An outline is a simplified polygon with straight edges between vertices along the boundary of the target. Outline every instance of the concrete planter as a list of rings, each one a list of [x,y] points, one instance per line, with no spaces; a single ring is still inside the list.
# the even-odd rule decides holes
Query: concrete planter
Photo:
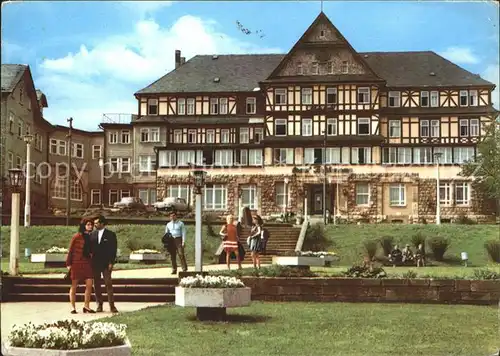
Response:
[[[125,345],[109,347],[87,349],[69,350],[62,350],[42,349],[28,348],[12,347],[6,344],[3,352],[4,355],[13,356],[130,356],[132,347],[128,339],[127,338]]]
[[[166,261],[166,257],[163,253],[158,254],[148,253],[143,254],[131,253],[129,256],[129,262],[143,263],[148,264],[154,264],[160,262]]]
[[[64,267],[66,263],[66,259],[67,255],[66,253],[39,253],[35,254],[31,254],[31,262],[34,263],[44,263],[44,267]]]
[[[316,257],[294,256],[273,256],[272,263],[274,264],[286,266],[306,267],[315,266],[325,266],[325,258]]]

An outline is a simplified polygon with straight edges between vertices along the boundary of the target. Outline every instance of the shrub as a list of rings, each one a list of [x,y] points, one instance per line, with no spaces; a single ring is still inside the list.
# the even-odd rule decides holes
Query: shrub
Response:
[[[203,215],[202,219],[207,228],[207,232],[210,237],[219,237],[219,235],[214,229],[213,225],[219,220],[219,216],[214,213],[207,213]]]
[[[375,267],[369,268],[371,267],[355,265],[350,268],[343,273],[344,276],[354,278],[385,278],[387,275],[385,271],[382,267]]]
[[[392,236],[385,236],[380,239],[380,243],[384,252],[384,256],[388,256],[391,252],[394,245],[394,240]]]
[[[239,278],[244,276],[253,277],[316,277],[317,274],[309,270],[287,266],[275,265],[270,266],[262,268],[261,269],[247,268],[239,270],[225,271],[216,271],[210,272],[211,275],[232,276]]]
[[[463,213],[462,213],[455,219],[455,223],[457,224],[470,225],[476,225],[477,223],[478,222],[470,218]]]
[[[408,271],[402,274],[402,278],[409,279],[413,279],[417,277],[417,273],[416,272],[412,270],[408,270]]]
[[[500,278],[500,274],[494,271],[487,268],[482,268],[480,269],[476,269],[474,270],[472,275],[472,279],[479,280],[499,280]]]
[[[484,246],[486,250],[489,257],[493,262],[500,263],[500,241],[498,240],[490,240],[486,242]]]
[[[424,256],[425,254],[425,245],[426,239],[424,235],[420,232],[418,232],[412,236],[411,241],[415,249],[417,249],[419,244],[422,244],[423,248]]]
[[[365,240],[363,243],[366,254],[366,255],[369,259],[371,262],[373,260],[376,254],[377,250],[377,242],[374,240]]]
[[[307,230],[303,245],[301,250],[308,251],[326,251],[333,244],[332,240],[328,239],[326,232],[325,225],[323,224],[316,224],[310,225]]]
[[[439,236],[435,236],[437,237],[432,238],[429,243],[434,257],[436,261],[443,261],[443,258],[446,251],[449,247],[451,242],[447,239]]]
[[[131,251],[139,250],[140,249],[142,244],[140,240],[136,237],[131,237],[127,239],[126,244],[127,249]]]

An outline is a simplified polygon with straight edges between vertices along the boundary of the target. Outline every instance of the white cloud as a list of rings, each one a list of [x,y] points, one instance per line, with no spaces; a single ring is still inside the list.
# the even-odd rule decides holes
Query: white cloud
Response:
[[[495,108],[499,109],[500,107],[500,71],[500,66],[497,62],[497,64],[491,64],[486,67],[485,71],[481,75],[484,79],[489,81],[495,84],[497,88],[493,91],[492,96],[492,100]]]
[[[131,11],[133,15],[138,16],[142,21],[146,16],[151,15],[161,9],[172,5],[173,1],[126,1],[124,2],[119,2],[120,5]]]
[[[445,51],[440,53],[440,55],[451,61],[455,63],[462,64],[475,64],[480,62],[479,58],[473,54],[470,48],[462,47],[448,47]]]
[[[136,113],[137,105],[133,94],[174,68],[174,50],[180,49],[187,60],[197,54],[260,53],[275,53],[281,51],[276,48],[266,48],[252,43],[240,41],[215,29],[216,23],[191,16],[182,16],[169,28],[163,28],[153,20],[144,20],[138,21],[132,33],[104,38],[91,48],[88,44],[81,44],[78,51],[59,58],[45,59],[40,65],[39,77],[35,79],[36,85],[46,93],[49,103],[44,115],[51,122],[63,122],[68,115],[75,118],[75,127],[82,121],[80,128],[95,129],[100,121],[102,114],[106,112]]]

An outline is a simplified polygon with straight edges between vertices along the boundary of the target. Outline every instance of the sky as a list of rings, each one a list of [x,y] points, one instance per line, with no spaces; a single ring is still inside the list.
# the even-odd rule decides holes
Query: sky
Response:
[[[52,123],[65,125],[68,117],[74,117],[74,128],[96,131],[104,113],[136,114],[138,106],[134,94],[174,68],[174,50],[179,49],[187,60],[197,54],[287,53],[320,12],[320,1],[286,2],[233,1],[177,2],[160,1],[122,2],[33,2],[2,2],[2,26],[1,57],[2,63],[28,64],[33,74],[35,86],[46,94],[49,106],[44,112],[44,117]],[[324,1],[323,11],[357,51],[410,51],[431,50],[499,86],[499,5],[493,1],[448,2],[406,1],[360,2]],[[253,32],[245,35],[238,26],[237,22]],[[499,89],[493,95],[497,109],[499,106]]]

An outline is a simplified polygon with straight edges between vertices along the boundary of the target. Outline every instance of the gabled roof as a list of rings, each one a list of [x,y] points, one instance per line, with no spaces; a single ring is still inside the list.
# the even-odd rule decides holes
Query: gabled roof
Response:
[[[1,64],[1,91],[7,93],[12,92],[22,77],[28,67],[26,65],[18,64]]]

